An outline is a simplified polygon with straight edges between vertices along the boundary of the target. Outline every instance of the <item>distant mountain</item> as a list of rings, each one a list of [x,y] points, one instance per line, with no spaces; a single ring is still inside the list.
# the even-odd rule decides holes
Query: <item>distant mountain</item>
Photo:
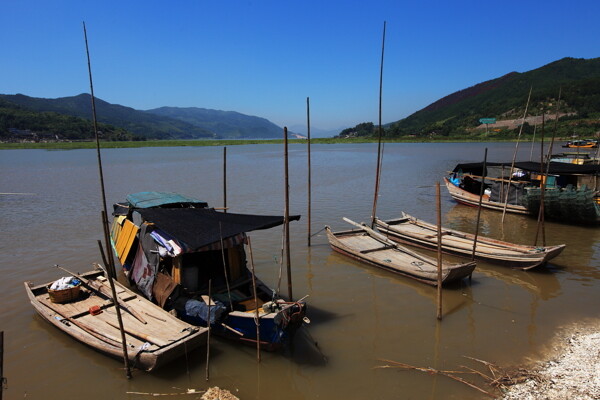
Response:
[[[136,110],[132,108],[109,103],[95,97],[95,104],[98,121],[107,124],[124,129],[139,136],[150,139],[187,139],[210,138],[217,137],[214,133],[207,130],[179,120],[160,116]],[[53,99],[37,98],[18,94],[16,95],[0,95],[0,99],[28,110],[42,113],[49,112],[91,120],[91,98],[89,94],[81,94],[77,96]]]
[[[339,134],[345,127],[341,127],[337,129],[319,129],[321,128],[311,126],[311,138],[328,138],[333,137]],[[306,125],[298,124],[289,127],[290,130],[300,133],[303,137],[307,135],[307,129]]]
[[[437,101],[404,119],[387,125],[386,136],[401,136],[412,135],[421,136],[434,134],[444,136],[464,135],[481,125],[479,118],[514,119],[522,118],[530,87],[532,91],[528,115],[537,115],[554,113],[559,93],[562,89],[560,113],[568,113],[569,129],[573,130],[577,120],[586,120],[578,125],[583,129],[589,131],[600,128],[600,58],[585,59],[564,58],[534,70],[522,73],[512,72],[500,77],[451,94]]]
[[[242,114],[234,111],[225,111],[191,107],[187,108],[171,107],[161,107],[156,109],[146,110],[147,113],[178,120],[203,129],[216,133],[219,137],[226,138],[266,139],[271,138],[281,138],[283,134],[283,129],[264,118]]]

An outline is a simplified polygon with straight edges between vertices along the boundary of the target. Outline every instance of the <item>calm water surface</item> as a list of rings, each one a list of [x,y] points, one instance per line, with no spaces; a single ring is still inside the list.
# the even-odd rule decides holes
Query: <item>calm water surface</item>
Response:
[[[58,151],[26,150],[0,151],[0,192],[22,195],[0,195],[0,263],[4,277],[0,282],[3,302],[0,327],[5,333],[4,375],[9,378],[5,398],[72,398],[83,395],[90,399],[141,398],[126,391],[162,393],[216,385],[230,390],[243,399],[477,399],[482,395],[464,385],[442,377],[390,369],[375,369],[385,358],[419,366],[454,369],[469,362],[462,357],[469,356],[504,365],[513,365],[542,355],[555,331],[568,323],[600,317],[600,238],[598,228],[547,223],[547,244],[567,243],[567,249],[544,270],[523,272],[479,262],[472,281],[444,290],[444,320],[436,323],[435,289],[362,264],[332,252],[323,233],[312,238],[313,247],[307,248],[306,191],[306,145],[290,146],[291,212],[304,217],[291,225],[292,243],[293,293],[296,298],[308,295],[310,324],[282,354],[263,354],[262,364],[256,365],[255,349],[212,339],[209,383],[205,382],[205,350],[196,351],[168,367],[153,373],[135,372],[132,381],[125,380],[121,362],[100,355],[55,329],[36,315],[25,294],[22,282],[44,283],[61,275],[52,265],[61,264],[73,270],[87,271],[99,258],[96,241],[102,236],[100,221],[101,202],[95,152],[90,150]],[[102,152],[108,206],[135,191],[177,191],[206,201],[213,206],[222,206],[222,148],[206,147],[108,149]],[[396,217],[403,211],[435,223],[435,182],[458,162],[482,161],[485,146],[489,149],[488,161],[510,161],[515,144],[386,144],[378,214],[382,218]],[[376,156],[376,144],[313,145],[312,232],[316,233],[327,224],[336,229],[347,229],[343,217],[367,222],[371,214]],[[228,147],[228,205],[233,212],[283,214],[283,145],[250,145]],[[257,273],[267,284],[276,287],[281,244],[281,227],[251,234]],[[482,233],[489,236],[532,245],[536,227],[535,220],[509,214],[502,226],[500,213],[482,212]],[[445,226],[472,232],[476,210],[455,204],[443,189],[442,205]],[[530,148],[523,145],[518,160],[529,160]]]

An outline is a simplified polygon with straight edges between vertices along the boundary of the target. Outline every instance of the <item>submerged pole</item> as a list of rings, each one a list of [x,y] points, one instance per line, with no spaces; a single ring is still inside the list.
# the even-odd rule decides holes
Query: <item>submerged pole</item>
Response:
[[[288,132],[287,127],[284,127],[284,166],[285,204],[284,225],[284,229],[286,260],[287,271],[288,291],[288,295],[289,301],[293,301],[292,290],[291,262],[290,249],[289,220],[289,180],[288,157]]]
[[[223,149],[223,201],[224,213],[228,212],[227,211],[227,149],[225,146]]]
[[[257,347],[257,360],[260,364],[261,359],[260,340],[260,325],[259,310],[258,299],[257,295],[256,282],[255,265],[254,265],[252,248],[250,239],[248,236],[248,246],[249,248],[252,277],[253,294],[255,305],[255,317],[256,333],[257,337],[256,341]]]
[[[102,214],[102,222],[106,248],[106,257],[109,263],[107,267],[108,270],[106,274],[110,284],[116,312],[121,332],[123,353],[124,363],[126,371],[126,375],[129,380],[132,377],[129,365],[124,329],[116,294],[113,280],[116,276],[113,254],[110,243],[110,238],[108,226],[106,198],[101,157],[99,138],[97,124],[91,65],[85,22],[83,22],[83,26],[89,75],[92,110],[93,124],[96,143],[97,156],[101,191],[103,207]]]
[[[441,203],[440,186],[439,181],[436,183],[437,217],[437,284],[437,319],[440,320],[442,319],[442,250],[441,242],[442,238],[442,232],[441,225],[442,227],[441,217]]]
[[[482,178],[480,190],[480,195],[478,205],[478,210],[476,222],[476,226],[473,247],[471,260],[475,260],[475,256],[478,236],[482,206],[482,199],[484,194],[485,180],[486,171],[487,163],[487,153],[488,149],[486,147],[485,149],[483,165],[482,174]]]
[[[308,204],[307,215],[308,219],[307,226],[307,243],[310,248],[311,244],[311,146],[310,123],[310,104],[309,97],[307,97],[307,144],[308,166],[307,199]]]
[[[376,173],[373,206],[371,220],[371,229],[373,229],[375,224],[376,213],[378,196],[380,180],[381,166],[381,156],[382,158],[381,150],[382,128],[382,110],[382,97],[383,75],[383,68],[385,40],[386,21],[384,21],[383,29],[382,50],[381,54],[380,73],[379,101],[379,107],[378,142],[378,151]]]

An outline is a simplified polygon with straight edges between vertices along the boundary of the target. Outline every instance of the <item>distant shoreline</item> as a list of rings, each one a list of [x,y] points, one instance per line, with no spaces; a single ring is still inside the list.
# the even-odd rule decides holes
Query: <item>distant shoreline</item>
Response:
[[[155,147],[194,147],[217,146],[229,146],[263,144],[282,144],[284,139],[279,139],[265,140],[267,139],[255,140],[250,139],[246,140],[164,140],[142,141],[101,141],[101,148],[132,148]],[[62,142],[40,143],[0,143],[0,150],[36,149],[57,150],[94,149],[96,146],[96,142],[91,141],[87,142]],[[495,140],[479,140],[455,138],[451,139],[419,140],[412,138],[406,138],[394,139],[384,138],[383,143],[451,143],[490,142],[515,142],[517,139]],[[344,139],[322,138],[311,139],[311,144],[347,144],[370,143],[377,143],[377,139],[367,138],[348,138]],[[291,139],[287,141],[291,144],[304,144],[308,142],[304,139]],[[555,141],[560,142],[568,139],[556,139]],[[522,142],[526,142],[530,139],[523,139]]]

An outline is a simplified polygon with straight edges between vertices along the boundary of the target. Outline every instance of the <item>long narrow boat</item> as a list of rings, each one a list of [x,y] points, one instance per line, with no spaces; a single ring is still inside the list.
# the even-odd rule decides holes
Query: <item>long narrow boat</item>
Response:
[[[553,246],[541,247],[522,245],[498,240],[478,235],[475,258],[526,270],[543,265],[560,254],[566,248],[564,244]],[[437,226],[418,219],[402,212],[402,218],[386,221],[375,219],[378,230],[394,241],[414,245],[422,248],[435,250],[437,246]],[[449,254],[471,257],[474,245],[475,235],[442,227],[442,252]]]
[[[348,222],[354,225],[360,226],[360,228],[346,231],[334,232],[326,225],[327,236],[332,249],[342,254],[401,275],[435,286],[437,285],[437,260],[417,253],[397,244],[371,229],[364,224],[360,225],[344,218]],[[460,264],[442,263],[442,284],[458,281],[471,275],[476,265],[474,261]]]
[[[448,178],[443,177],[447,189],[452,198],[454,198],[458,203],[477,207],[479,204],[480,198],[479,194],[475,194],[460,187],[451,182]],[[505,203],[503,202],[491,200],[489,195],[484,195],[481,201],[481,207],[489,209],[503,211],[505,207]],[[520,214],[530,214],[530,211],[525,206],[518,204],[510,204],[506,204],[506,211],[508,212]]]
[[[110,297],[104,294],[106,288],[106,279],[102,271],[97,270],[81,274],[83,284],[77,297],[72,301],[64,303],[52,303],[48,289],[52,282],[36,286],[29,282],[25,282],[25,289],[34,308],[41,317],[65,333],[84,344],[100,352],[117,359],[123,359],[123,350],[114,303]],[[124,328],[126,333],[127,353],[132,366],[149,372],[181,356],[207,342],[207,329],[190,325],[178,319],[115,281],[119,303],[124,304],[122,314]]]

